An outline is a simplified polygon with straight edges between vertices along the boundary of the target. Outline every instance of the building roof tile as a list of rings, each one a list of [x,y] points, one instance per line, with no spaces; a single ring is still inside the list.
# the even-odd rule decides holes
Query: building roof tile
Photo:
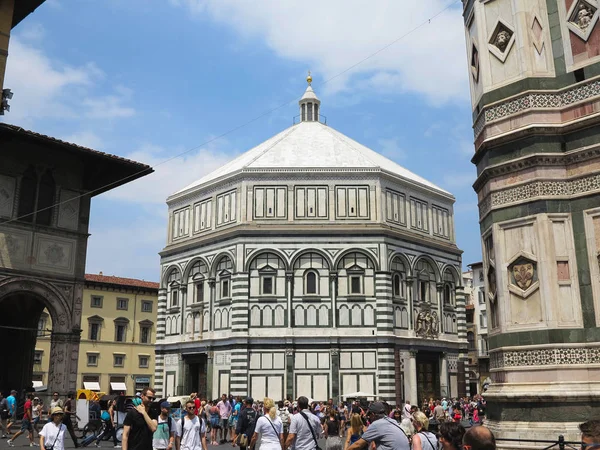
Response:
[[[89,282],[118,285],[129,287],[134,287],[159,290],[159,283],[136,279],[113,276],[106,276],[102,274],[85,274],[85,280]]]

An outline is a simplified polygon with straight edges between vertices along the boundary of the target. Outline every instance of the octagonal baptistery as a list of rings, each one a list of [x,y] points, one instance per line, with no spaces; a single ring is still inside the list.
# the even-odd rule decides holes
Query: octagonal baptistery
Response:
[[[300,121],[167,199],[169,213],[168,244],[161,253],[162,276],[158,313],[155,386],[163,397],[197,392],[206,399],[228,393],[280,399],[302,395],[321,401],[361,391],[391,402],[465,394],[464,355],[467,345],[461,279],[461,252],[455,244],[452,195],[321,122],[320,103],[310,84],[300,102]]]

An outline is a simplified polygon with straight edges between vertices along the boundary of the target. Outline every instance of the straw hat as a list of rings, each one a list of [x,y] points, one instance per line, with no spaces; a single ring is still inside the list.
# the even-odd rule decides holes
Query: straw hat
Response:
[[[51,411],[51,416],[58,414],[64,414],[64,412],[62,408],[58,407],[53,407]]]

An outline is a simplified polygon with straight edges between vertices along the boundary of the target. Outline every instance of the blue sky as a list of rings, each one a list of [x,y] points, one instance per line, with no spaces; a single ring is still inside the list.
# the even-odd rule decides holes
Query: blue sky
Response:
[[[287,105],[231,133],[170,162],[158,165],[154,174],[93,199],[86,271],[158,280],[160,251],[166,242],[166,197],[288,126],[297,112],[297,100],[305,89],[306,72],[310,69],[329,125],[455,194],[455,220],[458,246],[465,251],[462,266],[481,259],[476,196],[471,187],[476,173],[470,161],[473,151],[469,94],[460,1],[434,20],[348,72],[335,76],[392,42],[445,7],[449,0],[394,1],[332,0],[318,4],[286,1],[204,0],[48,0],[14,30],[11,40],[5,86],[14,91],[10,112],[2,120],[69,141],[154,165],[182,152],[194,148],[281,105]]]

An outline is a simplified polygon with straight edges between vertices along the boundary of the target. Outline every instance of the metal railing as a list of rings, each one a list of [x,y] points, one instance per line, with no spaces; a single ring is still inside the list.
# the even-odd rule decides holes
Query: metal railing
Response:
[[[561,450],[580,450],[581,446],[581,443],[576,441],[566,441],[563,435],[559,435],[557,441],[549,440],[519,439],[513,438],[497,438],[496,441],[497,443],[510,442],[520,443],[539,444],[551,444],[541,448],[537,446],[530,446],[527,448],[538,448],[541,450],[548,450],[557,447]],[[518,446],[521,448],[526,448],[528,447],[522,446]]]

